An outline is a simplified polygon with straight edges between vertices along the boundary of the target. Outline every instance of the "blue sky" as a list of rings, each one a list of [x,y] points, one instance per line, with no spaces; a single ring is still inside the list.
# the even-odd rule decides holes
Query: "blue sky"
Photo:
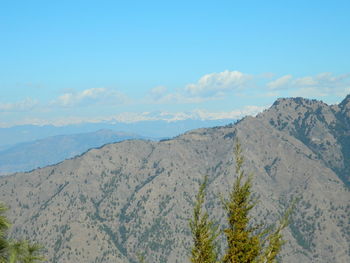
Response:
[[[277,97],[299,96],[320,99],[328,103],[338,103],[350,90],[350,1],[329,1],[247,1],[111,1],[5,1],[0,1],[0,128],[20,124],[64,124],[95,121],[132,121],[152,119],[166,119],[170,120],[192,118],[212,119],[225,118],[238,118],[248,114],[253,114],[271,105]]]

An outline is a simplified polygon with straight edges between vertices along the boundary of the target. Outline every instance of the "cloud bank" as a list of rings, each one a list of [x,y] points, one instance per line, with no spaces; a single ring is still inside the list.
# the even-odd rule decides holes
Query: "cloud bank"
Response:
[[[128,100],[127,96],[117,91],[104,88],[90,88],[92,89],[87,89],[80,92],[74,92],[66,93],[58,97],[58,98],[51,102],[52,105],[63,107],[87,106],[94,104],[104,104],[102,105],[111,104],[122,104],[127,102]]]
[[[253,76],[237,71],[229,71],[228,70],[218,73],[213,73],[205,75],[199,79],[197,83],[187,85],[185,89],[190,95],[205,97],[215,96],[219,96],[223,95],[228,92],[242,89],[247,88],[250,80],[252,80]]]
[[[48,101],[40,101],[35,98],[27,98],[13,102],[0,102],[1,126],[8,126],[22,124],[46,124],[63,125],[76,123],[108,121],[131,122],[157,120],[171,121],[191,119],[211,120],[226,119],[239,119],[247,115],[254,115],[267,107],[260,105],[269,105],[279,97],[301,96],[315,98],[341,98],[350,93],[350,73],[346,74],[322,73],[309,76],[294,76],[290,74],[275,77],[271,74],[262,74],[256,75],[235,71],[225,71],[211,73],[201,76],[197,82],[184,85],[175,89],[170,89],[164,86],[158,86],[151,89],[140,98],[132,98],[116,89],[100,88],[94,88],[77,91],[66,92]]]
[[[26,99],[20,101],[14,102],[0,102],[0,112],[18,112],[29,111],[31,110],[39,104],[38,100],[30,98],[26,98]]]
[[[312,96],[323,97],[331,95],[336,95],[341,97],[347,95],[350,91],[350,74],[346,74],[336,75],[327,71],[326,73],[322,73],[312,76],[306,76],[295,78],[291,75],[286,75],[279,78],[268,83],[267,84],[268,89],[276,91],[284,91],[288,90],[292,92],[290,93],[295,96]]]

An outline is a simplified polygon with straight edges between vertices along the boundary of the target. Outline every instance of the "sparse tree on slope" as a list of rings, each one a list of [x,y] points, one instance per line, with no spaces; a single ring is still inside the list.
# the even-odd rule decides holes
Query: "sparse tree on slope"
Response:
[[[279,226],[263,241],[268,242],[268,246],[267,246],[261,259],[260,262],[267,263],[272,263],[276,262],[276,258],[280,252],[282,247],[285,242],[283,239],[282,232],[283,229],[288,226],[290,214],[293,212],[295,204],[298,200],[294,200],[291,205],[288,209],[285,214],[281,219],[279,225]]]

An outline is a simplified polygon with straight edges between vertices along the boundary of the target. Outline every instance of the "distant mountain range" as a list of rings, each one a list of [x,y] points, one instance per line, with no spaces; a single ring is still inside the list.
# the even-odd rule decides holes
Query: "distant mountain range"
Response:
[[[17,144],[4,150],[0,150],[0,175],[5,174],[22,171],[29,171],[39,167],[42,167],[55,164],[83,153],[92,148],[100,147],[105,144],[130,139],[140,139],[145,138],[139,135],[129,133],[117,132],[110,130],[100,130],[96,132],[76,134],[54,136],[39,140]]]
[[[261,201],[251,215],[254,221],[265,225],[276,221],[294,198],[299,198],[290,224],[284,235],[286,242],[281,255],[281,262],[328,262],[339,263],[350,262],[350,193],[349,186],[350,164],[350,95],[337,105],[328,105],[320,101],[297,98],[279,99],[267,110],[254,117],[246,117],[235,124],[218,127],[193,130],[174,138],[160,141],[130,140],[104,146],[58,164],[26,173],[19,173],[0,178],[0,199],[10,205],[9,216],[14,224],[12,236],[29,238],[46,245],[48,262],[105,262],[136,263],[138,254],[144,254],[146,262],[188,262],[191,240],[188,221],[191,216],[194,197],[198,189],[198,183],[208,174],[208,199],[206,209],[215,221],[225,225],[225,215],[219,198],[227,195],[235,177],[234,170],[233,146],[236,139],[241,142],[245,159],[244,170],[254,173],[253,190]]]
[[[211,127],[229,123],[234,120],[223,119],[221,120],[205,121],[201,120],[186,120],[169,122],[165,121],[144,121],[132,123],[85,123],[77,125],[57,126],[37,126],[33,125],[17,126],[9,128],[0,128],[0,176],[15,172],[23,172],[50,165],[55,164],[80,154],[92,148],[100,147],[105,144],[117,142],[129,139],[143,139],[158,140],[173,137],[193,128]],[[115,129],[124,129],[123,133]]]
[[[87,133],[94,132],[98,130],[105,130],[122,131],[126,133],[137,134],[141,135],[145,138],[152,138],[156,139],[173,137],[192,129],[219,126],[228,124],[236,121],[231,119],[211,120],[187,119],[188,120],[170,121],[172,122],[162,120],[152,121],[141,121],[128,123],[118,122],[83,123],[60,126],[46,125],[42,126],[36,125],[27,125],[15,126],[7,128],[0,128],[0,150],[12,147],[16,144],[26,142],[43,139],[49,137],[60,135],[68,135],[80,133]]]

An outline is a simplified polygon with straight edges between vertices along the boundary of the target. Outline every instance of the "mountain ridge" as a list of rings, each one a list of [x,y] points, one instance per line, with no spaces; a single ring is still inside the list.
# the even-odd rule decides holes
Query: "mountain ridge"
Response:
[[[0,151],[0,174],[7,174],[15,172],[23,172],[30,171],[37,168],[55,164],[80,154],[92,148],[101,147],[102,145],[128,139],[143,138],[142,136],[135,134],[123,132],[118,132],[106,129],[102,129],[95,132],[66,135],[58,135],[38,140],[17,144],[14,146]]]
[[[188,130],[203,127],[211,127],[219,125],[223,125],[233,121],[232,119],[207,120],[195,119],[189,119],[183,120],[169,122],[165,120],[143,121],[127,123],[121,122],[102,122],[90,123],[70,124],[61,126],[49,125],[21,125],[4,128],[0,128],[0,147],[5,149],[15,144],[37,140],[58,135],[70,135],[80,133],[87,133],[102,129],[107,129],[115,131],[122,131],[135,134],[142,134],[143,137],[150,138],[166,138],[173,137]]]
[[[342,102],[337,105],[328,105],[321,101],[298,98],[285,99],[277,100],[269,110],[256,116],[267,121],[265,115],[269,115],[269,123],[273,126],[280,130],[284,130],[301,141],[311,149],[316,154],[323,158],[348,186],[350,186],[350,168],[349,164],[350,132],[350,115],[343,116],[350,112],[350,94]],[[296,110],[303,105],[305,110],[296,114]],[[279,115],[275,114],[277,110]],[[284,115],[284,118],[279,117]]]
[[[225,216],[218,196],[227,194],[234,179],[233,145],[236,138],[242,145],[246,171],[254,173],[253,190],[260,198],[259,207],[253,211],[253,220],[267,224],[276,221],[294,198],[300,198],[292,222],[284,234],[287,242],[282,252],[283,262],[346,262],[350,260],[350,228],[347,221],[350,217],[350,197],[345,178],[341,178],[341,171],[346,171],[346,140],[349,136],[347,126],[338,129],[340,109],[320,102],[295,101],[290,99],[281,102],[255,117],[247,117],[234,124],[218,127],[193,130],[171,139],[159,142],[132,140],[106,145],[98,149],[92,149],[82,155],[53,166],[42,168],[26,174],[18,173],[0,179],[1,199],[12,206],[9,215],[14,223],[13,237],[29,236],[33,239],[47,245],[50,262],[137,262],[137,253],[144,252],[148,262],[184,262],[188,257],[190,242],[190,233],[187,224],[191,215],[194,196],[204,175],[208,175],[208,198],[206,209],[214,220],[225,225]]]

